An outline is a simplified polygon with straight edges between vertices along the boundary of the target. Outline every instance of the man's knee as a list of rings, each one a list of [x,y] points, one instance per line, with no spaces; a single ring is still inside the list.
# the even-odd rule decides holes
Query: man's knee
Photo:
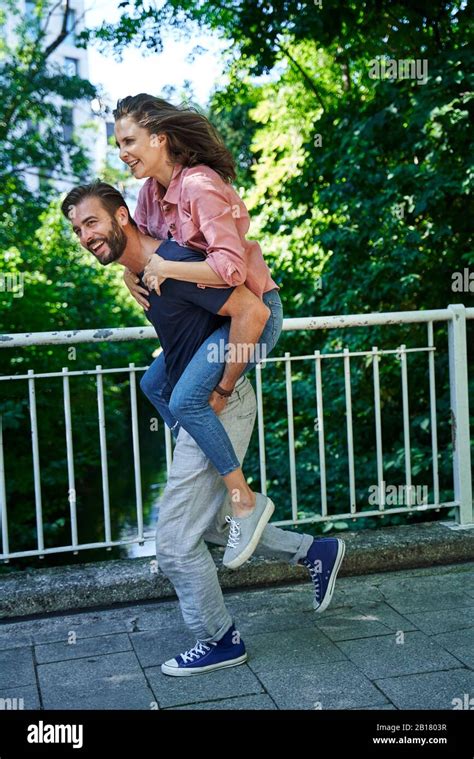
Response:
[[[159,567],[166,576],[179,558],[179,553],[177,545],[173,541],[171,536],[167,535],[166,530],[157,530],[155,543],[156,545],[156,557]]]

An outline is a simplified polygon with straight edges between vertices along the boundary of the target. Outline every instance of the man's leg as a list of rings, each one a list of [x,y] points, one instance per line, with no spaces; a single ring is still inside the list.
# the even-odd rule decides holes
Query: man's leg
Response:
[[[172,466],[166,487],[160,502],[156,538],[157,563],[174,585],[186,623],[200,641],[219,641],[231,625],[232,620],[225,606],[217,575],[216,567],[203,538],[221,507],[223,498],[222,491],[225,487],[218,472],[188,433],[181,427],[174,451]],[[233,445],[240,462],[244,459],[255,420],[255,396],[248,380],[243,377],[237,384],[236,388],[225,409],[220,416]]]
[[[313,606],[316,612],[323,612],[331,602],[337,576],[345,554],[345,546],[343,541],[337,538],[315,538],[308,534],[301,534],[280,528],[268,523],[265,528],[255,551],[255,555],[277,558],[292,564],[300,563],[308,569],[312,580],[314,593]],[[221,505],[208,529],[204,535],[204,539],[209,542],[225,546],[227,542],[229,533],[229,520],[232,512],[230,500],[225,485],[221,484]],[[255,399],[253,389],[250,385],[246,392]]]

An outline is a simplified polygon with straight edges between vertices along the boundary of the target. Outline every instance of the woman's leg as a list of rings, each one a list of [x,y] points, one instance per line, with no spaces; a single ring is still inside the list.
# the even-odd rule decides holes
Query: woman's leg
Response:
[[[233,497],[234,513],[238,516],[242,516],[255,506],[255,495],[248,486],[229,438],[220,420],[209,404],[209,395],[222,377],[225,362],[221,360],[222,350],[215,350],[228,342],[230,324],[225,324],[211,335],[194,356],[173,391],[169,406],[171,414],[192,437],[214,465],[223,478],[227,488]],[[283,317],[281,302],[277,290],[264,294],[263,300],[270,309],[271,313],[259,341],[255,358],[264,357],[273,349],[281,332]],[[255,360],[248,363],[244,373],[248,372],[256,364]]]
[[[167,376],[165,366],[164,355],[162,351],[150,366],[141,379],[140,383],[140,387],[142,391],[159,413],[164,421],[172,431],[176,439],[179,431],[179,422],[174,418],[169,409],[169,404],[173,388],[170,384]]]

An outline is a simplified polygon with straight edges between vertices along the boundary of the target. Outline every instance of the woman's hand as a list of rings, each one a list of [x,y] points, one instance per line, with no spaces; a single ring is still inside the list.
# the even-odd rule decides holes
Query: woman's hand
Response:
[[[160,287],[167,277],[162,274],[162,265],[164,260],[159,254],[153,254],[150,259],[144,270],[143,281],[150,290],[154,289],[159,296],[161,294]]]
[[[123,275],[123,279],[125,284],[134,298],[145,310],[149,309],[150,305],[147,299],[148,291],[140,285],[140,281],[137,275],[126,268]]]

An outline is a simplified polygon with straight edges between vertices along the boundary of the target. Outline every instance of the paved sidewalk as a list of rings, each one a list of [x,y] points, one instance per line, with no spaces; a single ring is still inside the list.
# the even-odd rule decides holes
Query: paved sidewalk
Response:
[[[160,663],[195,644],[184,625],[176,601],[149,602],[87,612],[43,616],[0,624],[0,708],[37,709],[365,709],[453,709],[454,705],[474,708],[474,562],[338,579],[332,605],[320,616],[311,611],[311,584],[228,593],[226,599],[248,649],[249,663],[228,670],[187,678],[172,678],[161,674]]]

